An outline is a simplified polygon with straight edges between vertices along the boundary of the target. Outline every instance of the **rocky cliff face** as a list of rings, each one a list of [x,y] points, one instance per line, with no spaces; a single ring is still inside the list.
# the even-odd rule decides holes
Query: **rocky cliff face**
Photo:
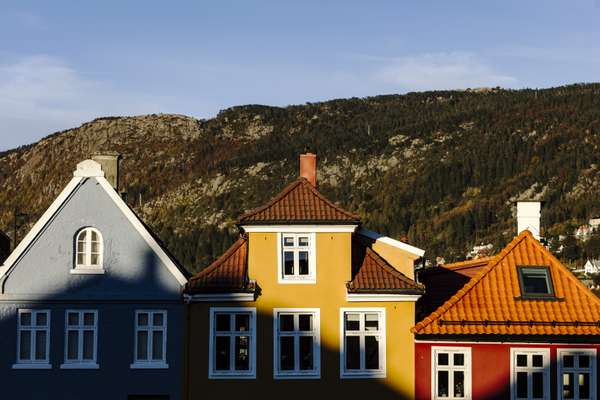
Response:
[[[121,191],[127,191],[127,200],[190,270],[200,269],[234,240],[236,218],[244,211],[264,203],[297,175],[297,155],[309,149],[319,155],[318,188],[328,197],[362,216],[366,225],[395,237],[404,237],[427,251],[429,257],[443,256],[448,260],[462,258],[469,248],[482,241],[501,246],[515,233],[511,202],[520,198],[543,198],[546,202],[543,225],[549,238],[570,232],[574,225],[600,212],[598,186],[600,158],[600,85],[581,85],[547,90],[435,92],[334,101],[281,108],[261,106],[233,107],[206,121],[179,115],[158,115],[100,118],[79,127],[53,134],[32,145],[0,153],[0,229],[11,233],[14,207],[28,214],[20,238],[66,185],[77,163],[97,151],[118,151],[123,155]],[[587,250],[582,247],[568,257],[581,260]]]

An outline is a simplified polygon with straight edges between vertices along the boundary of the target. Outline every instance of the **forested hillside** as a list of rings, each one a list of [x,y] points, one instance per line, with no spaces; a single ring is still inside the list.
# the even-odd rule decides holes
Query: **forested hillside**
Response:
[[[502,90],[444,91],[345,99],[280,108],[254,105],[229,108],[208,121],[175,115],[100,118],[73,129],[53,134],[36,143],[0,154],[0,229],[12,234],[13,208],[27,214],[20,238],[68,182],[77,162],[97,151],[114,150],[123,154],[121,190],[127,192],[127,200],[189,270],[197,270],[205,266],[234,240],[236,219],[246,210],[262,204],[297,176],[299,154],[309,149],[318,154],[318,190],[350,211],[360,214],[366,226],[396,238],[407,237],[409,242],[427,250],[426,258],[444,257],[447,261],[463,258],[475,243],[494,243],[496,250],[516,234],[513,202],[518,199],[544,199],[543,222],[546,237],[551,239],[563,235],[562,259],[578,262],[588,256],[599,256],[598,239],[579,244],[572,235],[574,228],[600,213],[600,83],[541,90]]]

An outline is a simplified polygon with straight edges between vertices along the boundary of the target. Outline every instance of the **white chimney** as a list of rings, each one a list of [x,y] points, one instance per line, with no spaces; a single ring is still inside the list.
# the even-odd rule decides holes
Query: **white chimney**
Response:
[[[517,216],[518,234],[525,230],[529,230],[537,240],[540,240],[540,218],[541,202],[537,201],[519,201],[517,204]]]

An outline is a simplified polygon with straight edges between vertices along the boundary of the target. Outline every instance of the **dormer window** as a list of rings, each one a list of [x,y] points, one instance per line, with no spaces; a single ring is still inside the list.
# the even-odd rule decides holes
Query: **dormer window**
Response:
[[[315,254],[315,233],[281,233],[279,242],[280,246],[279,257],[279,283],[314,283],[316,279]]]
[[[103,271],[103,241],[101,233],[96,228],[87,227],[78,232],[76,239],[76,259],[74,271],[88,271],[92,272]]]
[[[548,267],[540,266],[520,266],[518,269],[521,288],[522,297],[554,297],[554,293],[550,271]]]

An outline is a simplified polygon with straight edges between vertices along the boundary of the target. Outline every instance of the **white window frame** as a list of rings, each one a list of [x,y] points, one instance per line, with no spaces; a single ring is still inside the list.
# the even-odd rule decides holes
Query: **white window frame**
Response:
[[[386,327],[386,309],[382,307],[363,307],[359,308],[340,308],[340,379],[367,378],[385,378],[387,370],[386,367],[386,338],[387,334]],[[376,370],[369,370],[362,368],[358,370],[346,371],[345,330],[345,313],[358,313],[362,314],[371,313],[377,313],[380,315],[379,322],[379,335],[381,339],[379,350],[380,369]],[[367,331],[361,330],[359,331],[354,331],[353,335],[362,337],[373,335],[373,331]],[[361,367],[364,363],[364,351],[360,352]],[[361,350],[364,350],[364,339],[361,339]],[[361,317],[361,327],[365,318]]]
[[[550,364],[550,348],[536,348],[514,347],[510,349],[510,384],[511,400],[517,400],[523,398],[517,398],[517,372],[527,372],[528,382],[528,399],[532,398],[530,394],[532,389],[531,378],[531,372],[538,372],[543,369],[544,377],[544,399],[551,399]],[[526,367],[517,367],[516,362],[517,354],[538,355],[543,355],[543,367],[534,367],[530,366]]]
[[[273,351],[274,379],[320,379],[320,308],[273,308]],[[289,336],[294,337],[295,363],[296,365],[294,370],[280,370],[279,366],[280,356],[279,340],[281,336]],[[306,336],[313,337],[313,370],[299,370],[299,337]],[[297,322],[299,314],[311,314],[313,317],[313,331],[308,333],[297,330]],[[294,315],[295,331],[280,332],[279,315]]]
[[[472,398],[471,390],[472,388],[472,375],[471,352],[471,347],[447,346],[431,346],[431,398],[435,400],[439,399],[450,400],[458,399],[463,400],[468,400]],[[465,397],[454,397],[452,394],[447,397],[438,397],[438,376],[437,372],[441,370],[449,372],[448,379],[449,390],[452,390],[453,384],[453,371],[464,371],[464,387]],[[449,365],[453,357],[453,355],[459,353],[464,355],[464,366],[438,366],[438,356],[441,353],[448,353]]]
[[[563,372],[572,372],[576,374],[580,372],[589,372],[590,376],[590,399],[595,399],[596,397],[597,378],[596,365],[596,360],[597,352],[595,348],[557,348],[557,398],[563,400],[563,390],[562,386],[563,382],[562,378]],[[590,357],[590,368],[584,369],[577,367],[563,367],[563,355],[586,355]],[[578,385],[574,385],[575,393],[574,399],[578,399]]]
[[[85,227],[78,231],[75,236],[75,257],[74,261],[75,267],[70,272],[73,274],[91,274],[104,273],[103,263],[104,243],[103,237],[100,231],[93,227]],[[99,245],[98,264],[91,264],[91,254],[92,256],[91,237],[93,231],[98,235]],[[83,252],[84,256],[84,263],[80,264],[78,261],[80,252],[79,245],[79,237],[85,233],[85,239]]]
[[[316,233],[314,232],[305,233],[291,232],[278,232],[277,235],[278,278],[278,283],[283,284],[315,284],[317,279],[316,252]],[[296,241],[298,237],[308,237],[309,241],[308,249],[309,253],[308,263],[309,263],[309,275],[298,275],[296,271],[299,271],[298,264],[298,259],[296,256],[299,249],[297,246],[292,250],[295,251],[294,264],[295,262],[295,276],[284,275],[284,263],[283,250],[284,252],[283,239],[285,235],[286,237],[293,236]]]
[[[165,369],[169,368],[167,361],[167,351],[168,315],[167,310],[149,309],[141,309],[135,310],[134,321],[134,337],[133,362],[130,366],[131,369]],[[147,360],[138,359],[137,349],[138,341],[138,331],[147,331]],[[162,360],[157,360],[153,359],[153,353],[152,349],[153,345],[153,331],[162,331]],[[153,326],[153,318],[155,314],[163,314],[163,325],[159,327]],[[138,326],[138,318],[139,314],[148,314],[148,324],[145,326]]]
[[[211,307],[209,318],[209,352],[208,379],[256,379],[256,307]],[[249,336],[249,369],[246,371],[237,371],[231,368],[235,363],[234,355],[235,341],[231,340],[229,345],[233,348],[230,352],[230,371],[218,371],[215,369],[216,363],[216,353],[214,349],[216,334],[216,326],[215,315],[220,313],[225,314],[247,313],[250,314],[249,329],[251,330],[238,333],[221,333],[217,336],[227,336],[231,337],[240,336]]]
[[[19,309],[17,313],[17,345],[16,362],[12,368],[15,369],[50,369],[51,365],[49,361],[50,336],[51,320],[50,322],[51,312],[47,309]],[[46,331],[46,338],[45,359],[41,360],[35,360],[36,346],[36,331]],[[20,360],[20,352],[21,332],[23,331],[30,331],[30,352],[31,358],[26,360]],[[21,314],[25,313],[29,313],[31,316],[32,325],[27,327],[21,326]],[[36,318],[36,315],[42,313],[46,313],[46,325],[40,326],[34,325]]]
[[[98,369],[97,358],[98,319],[98,311],[88,309],[84,310],[76,309],[65,310],[65,324],[64,357],[64,361],[59,368],[64,369]],[[93,336],[93,356],[92,360],[83,360],[83,341],[84,331],[91,330],[89,326],[84,325],[83,319],[84,313],[91,313],[94,315]],[[68,335],[69,331],[77,331],[78,337],[78,342],[77,359],[68,359]],[[78,319],[79,323],[76,325],[69,325],[68,317],[70,313],[74,313],[78,314]]]

